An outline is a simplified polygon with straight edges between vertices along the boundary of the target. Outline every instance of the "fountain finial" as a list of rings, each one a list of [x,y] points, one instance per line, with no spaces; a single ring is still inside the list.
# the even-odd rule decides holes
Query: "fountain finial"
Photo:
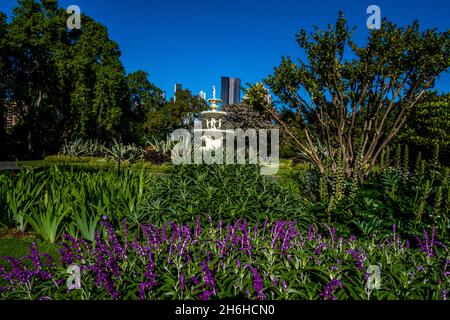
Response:
[[[212,86],[213,90],[213,97],[212,99],[208,99],[208,103],[209,102],[211,103],[211,107],[212,111],[216,111],[218,107],[217,103],[221,103],[223,101],[221,100],[216,98],[216,86]]]

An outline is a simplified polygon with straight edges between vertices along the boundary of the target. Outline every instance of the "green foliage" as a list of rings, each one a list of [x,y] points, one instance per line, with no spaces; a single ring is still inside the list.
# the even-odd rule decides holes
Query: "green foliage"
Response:
[[[65,8],[58,8],[57,0],[39,1],[29,0],[19,2],[14,9],[14,14],[5,34],[3,14],[0,23],[1,42],[0,47],[1,58],[0,67],[2,73],[5,66],[7,71],[5,77],[1,76],[0,101],[7,104],[19,117],[20,121],[8,134],[7,156],[35,156],[57,152],[61,143],[78,138],[105,138],[124,130],[129,113],[129,94],[125,76],[125,71],[120,60],[120,52],[117,44],[110,40],[106,28],[82,13],[82,30],[68,30],[66,26],[67,14]],[[8,98],[4,94],[3,85],[8,91]],[[7,52],[6,57],[3,51],[4,47]],[[9,61],[8,65],[4,66],[5,61]]]
[[[67,299],[76,300],[108,300],[112,299],[131,300],[143,299],[162,300],[170,299],[187,300],[200,299],[202,293],[209,290],[213,293],[211,299],[245,298],[250,299],[316,300],[320,299],[355,300],[443,300],[450,283],[448,277],[448,251],[432,240],[421,237],[422,246],[421,250],[409,247],[394,231],[384,238],[369,240],[350,239],[331,232],[319,232],[312,226],[308,229],[294,222],[278,222],[262,226],[239,220],[231,224],[206,223],[201,225],[173,223],[160,228],[146,225],[144,237],[127,246],[128,236],[117,235],[112,229],[103,239],[98,239],[92,244],[70,241],[62,249],[63,266],[54,266],[41,255],[39,260],[41,269],[51,274],[51,279],[40,277],[38,272],[23,280],[18,279],[17,270],[1,261],[3,271],[0,275],[0,285],[5,289],[0,292],[0,298],[4,300],[26,299],[34,300],[46,297],[55,300]],[[54,279],[67,279],[67,266],[72,263],[82,267],[81,280],[82,290],[69,290]],[[367,271],[370,265],[379,267],[381,286],[377,289],[368,288]],[[17,263],[21,271],[31,271],[37,268],[25,259]],[[332,280],[338,280],[340,285],[332,290],[325,290]],[[38,253],[34,250],[30,253],[36,258]],[[297,236],[285,238],[290,232]],[[141,289],[147,283],[146,291]]]
[[[153,163],[159,163],[170,162],[171,158],[171,152],[173,148],[175,143],[171,140],[170,136],[166,136],[166,140],[161,140],[159,141],[153,137],[153,141],[147,141],[145,146],[143,150],[144,154],[144,159]]]
[[[86,139],[98,137],[103,139],[118,131],[124,123],[126,117],[130,111],[128,101],[129,99],[124,67],[120,61],[120,53],[118,45],[110,39],[106,28],[92,19],[83,15],[82,20],[83,29],[70,32],[67,36],[70,40],[69,46],[64,48],[61,61],[56,61],[59,68],[60,81],[64,83],[64,87],[72,87],[68,98],[74,112],[68,115],[73,120],[72,135],[66,138],[78,137]]]
[[[268,91],[261,82],[251,85],[249,84],[248,90],[247,89],[243,98],[243,104],[225,105],[221,107],[221,111],[227,112],[227,120],[232,124],[235,129],[239,128],[244,130],[251,129],[270,129],[274,127],[272,115],[266,110],[275,110],[275,108]]]
[[[193,118],[195,114],[210,109],[205,101],[197,96],[193,96],[190,90],[178,90],[173,98],[167,103],[165,105],[162,111],[163,113],[163,121],[159,126],[166,129],[162,138],[166,137],[168,133],[170,133],[174,130],[180,128],[189,128],[193,127]]]
[[[133,140],[143,144],[149,135],[156,136],[160,136],[161,128],[157,126],[161,123],[163,115],[161,111],[166,102],[163,96],[163,91],[148,80],[148,74],[143,71],[137,71],[127,75],[127,82],[131,99],[130,107],[132,111],[130,120],[132,129]]]
[[[73,234],[71,235],[76,237],[78,230],[82,238],[90,241],[94,241],[95,233],[96,230],[101,217],[97,215],[89,215],[85,210],[75,211],[73,218],[72,226],[73,226],[77,229],[73,230],[69,224],[68,233]]]
[[[295,130],[290,129],[280,116],[276,118],[297,144],[306,159],[317,166],[322,175],[327,175],[330,169],[336,176],[341,167],[340,161],[344,161],[346,175],[350,179],[357,164],[356,158],[358,146],[361,146],[362,161],[361,168],[366,178],[376,165],[383,150],[402,128],[409,114],[428,91],[432,89],[436,78],[449,68],[450,46],[450,31],[438,32],[434,29],[420,31],[418,21],[406,27],[400,27],[384,19],[379,30],[372,30],[365,44],[361,46],[352,40],[354,30],[350,28],[341,12],[336,22],[325,30],[316,29],[309,34],[304,28],[297,35],[297,43],[304,53],[297,63],[289,57],[283,57],[280,64],[265,81],[273,93],[278,96],[285,107],[295,114],[298,124]],[[303,131],[305,139],[295,138],[299,128]],[[325,152],[320,152],[322,145]]]
[[[410,173],[409,164],[409,149],[408,145],[405,145],[404,147],[403,160],[402,158],[403,162],[402,163],[403,165],[402,169],[403,177],[405,180],[408,179]]]
[[[429,165],[405,178],[395,166],[372,173],[364,184],[353,190],[351,181],[341,174],[340,187],[331,187],[318,171],[297,165],[295,170],[283,171],[279,178],[260,176],[258,166],[240,165],[189,165],[173,167],[167,176],[152,178],[141,171],[124,170],[119,177],[113,170],[77,170],[73,168],[55,167],[37,171],[23,169],[16,174],[0,174],[0,219],[8,229],[26,222],[22,230],[33,230],[48,242],[59,241],[61,232],[96,243],[95,230],[109,240],[104,243],[112,251],[106,256],[118,259],[121,277],[111,276],[122,299],[139,299],[139,283],[147,280],[143,274],[148,267],[148,255],[140,255],[136,243],[167,234],[159,246],[149,246],[153,251],[158,284],[146,293],[146,299],[197,299],[205,287],[188,282],[190,277],[203,277],[201,263],[207,256],[217,284],[216,298],[244,297],[254,299],[258,294],[254,291],[252,273],[243,267],[248,264],[257,268],[263,280],[265,297],[272,299],[318,299],[331,279],[339,279],[343,287],[335,291],[336,299],[442,299],[441,292],[449,285],[441,275],[446,269],[447,249],[437,243],[422,246],[422,252],[415,248],[417,236],[421,237],[422,229],[433,229],[439,240],[449,238],[450,170]],[[35,278],[25,286],[17,286],[0,294],[3,299],[37,299],[45,295],[55,299],[111,299],[110,292],[96,285],[96,274],[86,270],[82,277],[84,290],[67,292],[66,288],[55,286],[55,282]],[[127,241],[134,239],[134,245],[128,247],[125,261],[117,255],[116,243],[100,224],[101,219],[110,222],[117,230],[114,235],[127,233]],[[244,235],[248,229],[252,253],[229,246],[226,257],[221,258],[218,244]],[[370,265],[380,265],[383,285],[380,290],[367,290],[364,270]],[[88,243],[93,249],[88,251],[83,243],[84,257],[76,262],[80,265],[94,265],[102,261],[96,252],[105,246]],[[301,236],[288,237],[289,232],[274,241],[281,229],[271,224],[276,220],[290,221],[301,230]],[[197,236],[178,237],[197,228],[193,223],[197,218],[204,223]],[[67,277],[65,267],[51,270],[55,279]],[[352,254],[347,250],[356,250],[363,265],[363,271]],[[180,290],[180,272],[185,273],[185,290]],[[188,259],[172,251],[181,249],[190,255]],[[315,233],[323,225],[328,231],[321,235]],[[338,198],[332,211],[327,211],[331,201]],[[356,235],[360,241],[338,237]],[[333,236],[331,226],[335,226],[337,234]],[[267,229],[260,224],[269,221]],[[219,220],[223,223],[221,227],[215,225]],[[244,240],[237,238],[240,247]],[[105,266],[104,273],[112,272]],[[240,268],[235,262],[240,259]]]
[[[403,173],[393,168],[387,169],[371,176],[366,184],[361,186],[353,204],[354,222],[359,223],[366,222],[375,226],[378,234],[383,234],[389,231],[393,224],[400,224],[404,236],[411,237],[420,234],[423,227],[435,228],[441,238],[450,235],[450,228],[448,212],[444,214],[448,200],[445,200],[444,196],[450,187],[446,169],[436,172],[430,165],[427,170],[410,175],[406,181],[403,177]],[[381,225],[377,225],[374,221],[382,221]]]
[[[162,154],[169,155],[171,152],[175,143],[171,140],[170,136],[168,136],[167,135],[166,140],[161,140],[159,141],[155,139],[152,140],[154,141],[147,141],[147,146],[149,146],[162,153]]]
[[[203,220],[209,215],[214,219],[228,221],[240,218],[245,218],[250,221],[256,221],[293,218],[303,221],[312,221],[302,214],[302,200],[285,187],[278,184],[269,177],[259,175],[259,166],[243,165],[181,165],[173,168],[169,175],[158,180],[150,191],[145,195],[145,199],[139,209],[143,218],[142,222],[148,222],[159,225],[169,221],[192,221],[197,216],[201,216]]]
[[[93,140],[89,139],[84,141],[83,139],[77,139],[72,142],[65,144],[61,147],[60,155],[71,157],[96,157],[94,156],[100,157],[105,156],[104,144],[100,143],[99,140]]]
[[[340,156],[338,158],[338,169],[335,176],[334,177],[332,183],[332,187],[333,193],[330,200],[329,205],[327,210],[329,215],[330,215],[332,211],[334,211],[338,202],[344,197],[345,187],[345,164],[343,159],[342,158],[342,154],[343,153],[339,152]],[[330,217],[329,220],[330,222]]]
[[[24,232],[29,226],[46,240],[54,242],[62,232],[92,240],[95,229],[101,216],[107,216],[118,225],[124,219],[132,219],[135,214],[138,203],[142,200],[144,192],[148,189],[151,177],[142,170],[136,172],[132,170],[124,170],[119,177],[114,170],[93,170],[58,167],[53,167],[37,171],[24,169],[16,174],[0,174],[0,222],[10,228],[16,227]]]
[[[125,145],[121,142],[113,138],[112,144],[109,148],[102,145],[104,152],[118,162],[120,167],[120,161],[124,161],[133,162],[137,161],[143,158],[143,150],[135,145]]]
[[[47,189],[43,195],[44,199],[33,209],[37,211],[32,211],[26,217],[27,220],[33,228],[36,233],[42,236],[43,239],[49,241],[50,243],[54,243],[62,230],[62,223],[65,217],[72,210],[64,204],[65,196],[61,193],[61,189],[56,189],[54,184],[50,184],[48,192]]]
[[[435,157],[435,149],[441,147],[441,152],[440,159],[438,158],[441,162],[448,165],[450,139],[450,94],[437,95],[436,93],[432,93],[427,96],[423,102],[419,104],[415,110],[413,110],[406,123],[404,129],[399,136],[398,140],[402,143],[406,143],[413,147],[413,152],[417,153],[422,152],[427,159],[431,159]]]
[[[37,183],[43,174],[31,174],[28,172],[23,171],[22,178],[15,181],[8,176],[0,175],[0,181],[1,185],[0,192],[1,196],[0,207],[3,213],[2,218],[4,224],[9,225],[13,224],[21,231],[25,231],[27,224],[27,216],[31,214],[32,204],[29,200],[29,198],[38,198],[42,191],[43,185]]]
[[[410,239],[421,233],[424,227],[434,228],[443,239],[450,234],[449,198],[448,199],[450,184],[449,176],[450,168],[437,167],[420,159],[414,170],[406,170],[405,152],[400,152],[400,167],[393,161],[391,166],[380,167],[374,172],[361,184],[345,177],[342,173],[333,179],[330,185],[317,171],[315,175],[309,170],[282,172],[280,183],[302,197],[306,214],[313,216],[319,221],[334,225],[343,233],[365,236],[372,234],[383,236],[389,233],[394,224],[402,226],[402,235]],[[408,148],[399,148],[403,151]]]
[[[85,141],[81,139],[78,139],[73,142],[63,145],[58,157],[55,158],[56,162],[67,161],[83,162],[92,160],[92,157],[98,157],[106,159],[111,159],[118,163],[121,162],[133,163],[143,159],[145,155],[145,150],[133,144],[124,144],[112,137],[112,142],[109,144],[101,143],[97,140],[93,140],[89,139]],[[50,156],[46,158],[53,160]]]
[[[15,258],[21,258],[27,255],[29,252],[30,245],[34,242],[39,245],[40,250],[49,254],[59,263],[57,260],[58,256],[57,245],[48,243],[37,238],[33,236],[25,236],[19,237],[12,235],[5,234],[0,236],[0,257],[3,257],[7,256]]]
[[[223,105],[220,110],[227,113],[227,121],[236,129],[241,129],[245,130],[250,129],[270,129],[274,127],[271,120],[268,116],[263,114],[258,111],[253,107],[244,103],[240,104]]]
[[[4,123],[5,104],[4,103],[3,98],[5,94],[6,86],[6,81],[3,80],[7,78],[8,68],[9,70],[8,61],[6,58],[7,54],[7,49],[5,41],[5,36],[8,31],[8,26],[6,20],[6,15],[2,12],[0,12],[0,80],[0,141],[0,157],[3,152],[2,150],[5,148],[6,134]]]

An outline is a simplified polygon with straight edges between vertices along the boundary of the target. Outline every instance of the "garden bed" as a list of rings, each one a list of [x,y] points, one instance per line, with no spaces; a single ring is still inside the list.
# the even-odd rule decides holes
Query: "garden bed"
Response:
[[[7,266],[0,266],[0,298],[5,299],[198,299],[206,300],[213,299],[239,298],[260,300],[271,299],[446,299],[449,286],[450,262],[447,256],[447,248],[436,240],[433,232],[427,233],[417,240],[420,249],[413,249],[396,235],[395,227],[390,238],[369,241],[342,237],[333,228],[325,227],[326,232],[320,232],[313,224],[307,229],[301,229],[295,221],[277,221],[273,223],[251,224],[241,219],[232,224],[212,223],[201,224],[200,219],[194,224],[180,224],[172,223],[159,227],[151,225],[143,225],[141,238],[130,237],[124,224],[121,232],[116,232],[104,218],[100,232],[105,234],[104,239],[98,232],[93,244],[67,235],[60,247],[59,259],[62,265],[57,265],[50,256],[40,254],[36,245],[32,244],[29,256],[19,259],[4,257]],[[79,270],[79,284],[73,277],[67,286],[67,267],[76,265]],[[371,278],[376,276],[373,270],[379,270],[379,279]]]

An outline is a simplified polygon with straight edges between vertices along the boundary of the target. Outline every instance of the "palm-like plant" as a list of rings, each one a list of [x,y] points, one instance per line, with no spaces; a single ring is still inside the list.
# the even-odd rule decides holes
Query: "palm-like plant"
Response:
[[[153,141],[147,141],[144,150],[144,155],[146,160],[156,163],[160,163],[165,162],[170,160],[170,154],[173,147],[174,143],[168,136],[165,140],[158,141],[156,138],[153,138]]]
[[[60,154],[71,157],[95,156],[104,156],[103,144],[98,141],[100,140],[95,139],[91,140],[91,139],[85,141],[81,139],[77,139],[70,143],[63,145],[61,149]]]
[[[121,142],[120,142],[113,138],[113,142],[111,147],[109,148],[105,146],[102,147],[106,154],[110,156],[117,162],[118,166],[118,174],[120,174],[120,167],[122,161],[126,161],[133,162],[143,158],[143,151],[139,148],[133,145],[125,145]]]
[[[71,208],[64,205],[64,198],[61,190],[55,187],[53,183],[50,188],[50,194],[47,190],[44,195],[44,199],[37,208],[37,211],[33,212],[26,216],[27,221],[33,226],[34,230],[46,240],[53,244],[62,230],[62,223],[64,218],[71,210]]]

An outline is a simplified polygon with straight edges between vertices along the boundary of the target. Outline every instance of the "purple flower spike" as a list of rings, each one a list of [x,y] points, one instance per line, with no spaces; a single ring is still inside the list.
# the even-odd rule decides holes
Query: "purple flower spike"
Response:
[[[356,261],[356,264],[359,270],[364,271],[364,267],[361,256],[360,255],[357,251],[352,249],[348,249],[346,252],[352,256]]]
[[[200,282],[200,281],[197,277],[193,276],[190,278],[190,279],[194,285],[198,285]]]
[[[179,280],[180,286],[180,290],[183,291],[184,291],[185,285],[185,277],[183,272],[181,272],[180,275],[180,282]]]
[[[339,288],[341,288],[343,287],[341,282],[339,280],[335,279],[334,279],[326,286],[324,290],[320,295],[324,300],[336,300],[336,298],[334,295],[335,291]]]
[[[36,270],[40,270],[42,268],[38,251],[37,243],[33,242],[30,247],[31,255],[30,253],[30,258],[34,267]]]
[[[201,233],[201,227],[200,216],[197,216],[194,232],[194,234],[195,238],[199,238]]]
[[[418,237],[416,237],[420,248],[422,252],[426,253],[427,257],[431,257],[435,256],[434,250],[435,244],[436,246],[435,235],[435,228],[432,228],[431,238],[429,238],[427,230],[423,230],[423,235],[424,239],[423,240]]]
[[[310,241],[316,238],[316,229],[314,225],[312,224],[311,224],[308,231],[308,240]]]
[[[212,291],[213,294],[215,294],[216,290],[216,285],[214,277],[212,271],[210,270],[206,261],[202,261],[201,266],[202,271],[203,273],[204,281],[207,286],[209,286]]]
[[[123,236],[125,251],[128,247],[128,243],[127,230],[127,225],[125,217],[122,222],[123,230]]]
[[[213,293],[211,291],[207,290],[203,292],[204,293],[199,294],[199,298],[202,300],[209,300],[212,295],[213,297]]]
[[[318,247],[315,248],[314,253],[316,255],[320,255],[321,251],[325,248],[326,248],[326,244],[324,243],[320,243]]]
[[[253,288],[256,294],[256,299],[259,300],[265,300],[265,296],[263,292],[264,288],[263,281],[256,268],[252,267],[251,265],[247,265],[247,267],[251,270],[253,278]]]

